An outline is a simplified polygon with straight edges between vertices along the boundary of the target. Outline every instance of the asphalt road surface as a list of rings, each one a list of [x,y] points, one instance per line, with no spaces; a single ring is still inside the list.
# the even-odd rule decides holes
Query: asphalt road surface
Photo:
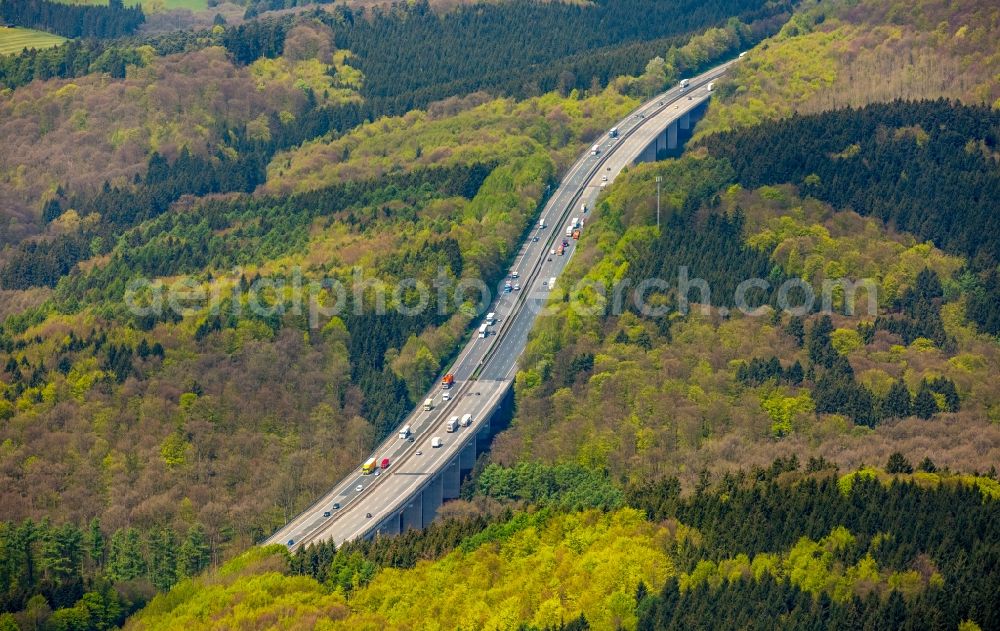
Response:
[[[449,463],[482,427],[486,419],[510,387],[531,328],[550,296],[552,278],[558,278],[575,250],[575,240],[564,235],[572,217],[590,222],[590,212],[584,212],[581,207],[593,208],[605,176],[609,185],[625,166],[632,164],[669,124],[710,97],[706,84],[724,74],[733,60],[692,79],[687,89],[674,88],[646,102],[618,124],[619,138],[602,135],[599,154],[593,156],[589,150],[572,166],[538,217],[546,226],[541,228],[537,219],[510,269],[518,278],[510,278],[511,284],[520,284],[520,290],[501,291],[484,313],[495,312],[497,320],[485,338],[478,337],[479,321],[470,339],[450,369],[457,381],[448,392],[452,399],[446,402],[438,385],[424,396],[434,399],[434,409],[425,412],[422,401],[400,426],[410,425],[413,441],[398,438],[398,429],[371,454],[380,462],[389,457],[390,467],[376,475],[361,475],[360,466],[322,497],[265,541],[295,548],[316,541],[333,539],[337,544],[366,535],[387,517],[405,507],[427,481]],[[449,417],[468,413],[474,418],[471,426],[448,434],[444,428]],[[565,240],[570,243],[564,256],[550,254]],[[444,444],[438,448],[431,447],[433,437],[440,437]]]

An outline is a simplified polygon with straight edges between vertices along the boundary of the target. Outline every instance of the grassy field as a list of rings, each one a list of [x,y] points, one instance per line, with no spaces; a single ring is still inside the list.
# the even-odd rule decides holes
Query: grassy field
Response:
[[[24,47],[41,49],[55,46],[65,41],[64,37],[36,30],[16,27],[0,27],[0,54],[6,54],[19,53]]]

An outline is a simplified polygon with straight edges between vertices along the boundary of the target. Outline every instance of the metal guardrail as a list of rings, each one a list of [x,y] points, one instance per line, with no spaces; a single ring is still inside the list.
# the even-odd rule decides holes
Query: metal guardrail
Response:
[[[460,399],[477,379],[497,351],[531,292],[525,291],[517,296],[509,314],[504,320],[492,343],[470,377],[456,391],[441,413],[445,415],[454,409]],[[564,208],[543,246],[542,254],[532,267],[525,288],[531,287],[537,279],[552,244],[563,234],[556,227],[562,225],[571,215],[586,188],[585,184],[575,190],[570,201]],[[715,80],[725,72],[730,64],[725,64],[719,71],[707,73],[697,81],[690,84],[685,92],[671,99],[664,97],[670,90],[650,100],[631,111],[627,117],[618,123],[618,128],[658,98],[665,99],[652,112],[646,115],[650,120],[668,108],[686,94]],[[645,122],[641,122],[622,134],[617,143],[606,152],[587,172],[585,181],[589,182],[628,139],[644,127]],[[308,543],[346,512],[346,508],[355,504],[366,496],[376,485],[371,483],[364,490],[347,501],[335,515],[300,542],[296,542],[296,547]],[[328,491],[267,538],[264,543],[280,543],[273,540],[281,531],[307,514],[316,511],[327,498],[345,483],[346,479],[340,481]],[[396,462],[401,465],[410,459],[416,450],[415,442]],[[585,154],[571,167],[570,173],[587,159],[589,155]],[[374,454],[392,442],[388,440],[379,445]],[[422,411],[418,408],[403,421],[408,423],[412,416]],[[373,524],[373,529],[382,523]],[[469,432],[470,437],[476,432]]]

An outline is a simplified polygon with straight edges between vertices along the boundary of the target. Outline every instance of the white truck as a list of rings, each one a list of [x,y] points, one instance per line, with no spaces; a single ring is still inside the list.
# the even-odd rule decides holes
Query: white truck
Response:
[[[571,224],[567,226],[565,234],[566,238],[571,238],[573,233],[574,228],[575,227]]]
[[[469,427],[472,422],[472,415],[467,413],[462,416],[460,423],[461,427]]]
[[[411,433],[411,425],[406,425],[399,431],[399,439],[404,440],[408,438]]]
[[[483,323],[479,328],[478,333],[478,337],[482,339],[487,337],[488,331],[488,323]]]
[[[433,436],[431,446],[432,444],[432,448],[438,448],[442,447],[443,443],[442,439],[439,437],[434,437]]]
[[[714,87],[714,82],[710,82],[707,86],[707,91],[709,92],[713,91]]]
[[[600,146],[599,144],[595,144],[591,149],[591,155],[595,156],[599,154],[600,152]]]
[[[680,83],[680,87],[682,88],[686,88],[688,87],[690,83],[689,79],[682,79]]]
[[[428,398],[424,400],[423,410],[425,411],[429,411],[433,409],[433,398]]]
[[[495,324],[496,320],[496,316],[495,312],[489,312],[486,317],[486,321],[485,322],[486,324],[491,326]]]
[[[448,433],[452,433],[456,431],[456,430],[459,425],[459,418],[457,415],[451,417],[447,422],[446,426],[446,430]]]

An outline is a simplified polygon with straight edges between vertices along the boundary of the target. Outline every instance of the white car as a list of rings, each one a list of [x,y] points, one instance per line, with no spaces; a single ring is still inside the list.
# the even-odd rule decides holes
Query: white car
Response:
[[[606,182],[608,179],[607,175],[602,175],[602,181]]]
[[[451,394],[446,391],[442,393],[442,399],[445,401],[449,401],[451,398]]]
[[[519,278],[519,273],[516,271],[512,271],[510,275],[512,279],[516,279]]]
[[[362,484],[358,484],[355,488],[356,491],[359,492],[363,491],[363,487],[364,488]]]
[[[514,284],[513,289],[516,291],[520,290],[520,285],[518,284]]]
[[[550,249],[550,255],[554,255],[556,254],[556,250],[553,248],[554,249]]]

